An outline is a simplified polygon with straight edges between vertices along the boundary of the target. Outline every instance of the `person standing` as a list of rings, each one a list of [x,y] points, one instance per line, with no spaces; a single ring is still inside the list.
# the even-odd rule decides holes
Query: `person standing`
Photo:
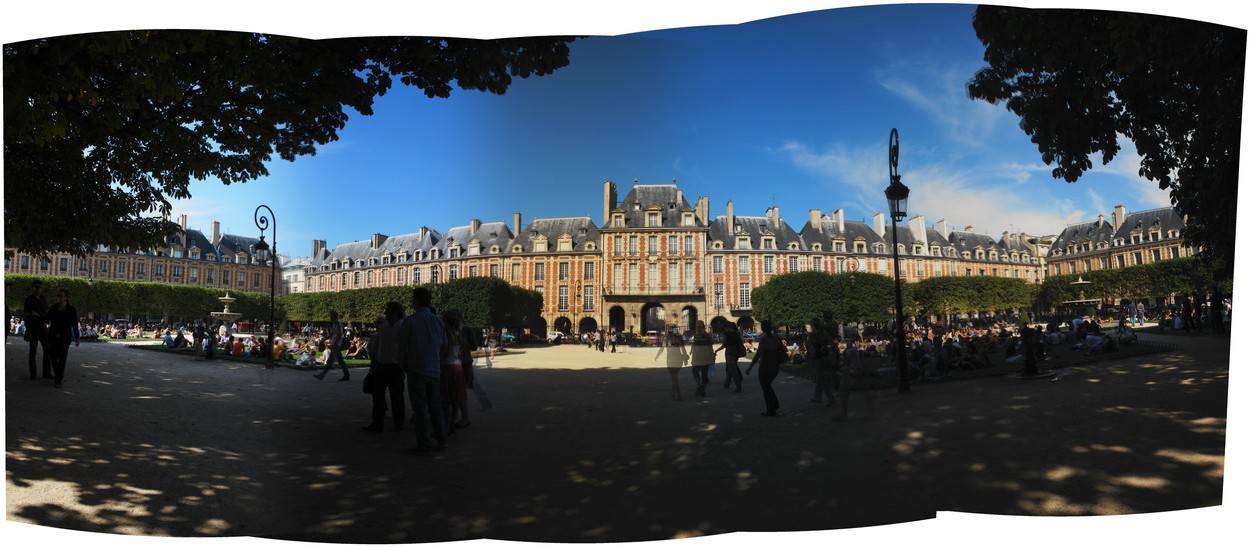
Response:
[[[840,407],[840,413],[832,418],[835,421],[844,422],[848,420],[849,400],[849,394],[852,387],[859,387],[863,388],[868,411],[867,420],[875,419],[875,395],[870,386],[866,385],[869,375],[868,370],[862,359],[859,343],[850,342],[843,354],[843,365],[840,370],[841,377],[839,381]]]
[[[392,300],[385,305],[384,316],[378,321],[375,334],[369,339],[368,350],[371,361],[370,373],[373,379],[372,400],[372,420],[370,424],[361,428],[367,431],[382,432],[387,408],[386,396],[389,392],[394,431],[401,431],[405,417],[404,386],[404,370],[401,364],[398,343],[399,332],[403,324],[403,305]]]
[[[833,343],[820,318],[814,316],[810,323],[810,332],[806,339],[806,353],[812,360],[812,366],[816,374],[816,384],[812,402],[821,403],[823,394],[827,406],[833,406],[836,401],[835,391],[836,387],[835,374],[837,353],[831,350]]]
[[[681,343],[681,339],[678,335],[670,333],[662,338],[659,349],[659,351],[653,360],[657,360],[663,354],[666,358],[666,363],[671,379],[671,397],[675,400],[682,400],[679,383],[679,376],[680,370],[688,359],[688,355],[685,348]]]
[[[761,324],[761,334],[756,352],[746,371],[748,376],[756,364],[760,364],[760,373],[758,377],[764,396],[766,408],[761,415],[770,417],[778,415],[779,407],[779,400],[771,384],[780,373],[780,365],[788,360],[789,356],[784,344],[780,337],[774,333],[771,321],[765,319]]]
[[[69,302],[69,293],[63,289],[57,292],[57,302],[47,310],[46,317],[49,323],[45,352],[51,354],[51,365],[54,376],[54,387],[61,388],[65,375],[65,368],[69,346],[72,341],[77,346],[80,342],[78,327],[79,319],[77,311]]]
[[[706,397],[706,389],[709,382],[709,372],[714,363],[716,351],[713,350],[711,336],[703,321],[697,321],[691,344],[690,359],[696,384],[696,396]]]
[[[344,347],[345,334],[343,325],[338,319],[338,312],[333,310],[330,313],[330,338],[327,349],[328,351],[325,367],[321,372],[314,375],[318,380],[323,380],[326,375],[333,366],[335,361],[337,360],[343,372],[343,377],[337,381],[349,381],[349,372],[342,354]]]
[[[722,346],[715,351],[725,350],[725,365],[726,375],[723,387],[727,390],[732,383],[735,387],[735,393],[741,392],[743,374],[738,365],[738,360],[745,355],[745,346],[742,339],[741,333],[735,324],[727,323],[724,328]]]
[[[401,362],[404,368],[410,403],[414,412],[413,420],[417,443],[409,452],[421,455],[431,454],[432,444],[437,443],[437,448],[445,449],[447,445],[439,389],[441,361],[441,356],[445,342],[444,326],[430,308],[432,293],[426,288],[417,287],[413,289],[412,299],[413,313],[406,318],[399,332],[398,341]]]
[[[43,378],[53,378],[53,373],[45,329],[47,304],[42,292],[43,285],[41,281],[36,280],[32,285],[31,294],[27,296],[24,302],[24,315],[26,327],[26,333],[25,340],[29,342],[29,373],[32,380],[37,379],[36,360],[38,348],[42,345],[44,353],[43,362]]]
[[[458,311],[453,309],[444,311],[442,318],[444,328],[447,339],[440,360],[440,396],[442,401],[446,432],[449,436],[458,427],[468,427],[467,410],[467,391],[465,378],[464,355],[463,351],[466,347],[463,321]],[[458,423],[456,419],[459,414],[462,419]]]

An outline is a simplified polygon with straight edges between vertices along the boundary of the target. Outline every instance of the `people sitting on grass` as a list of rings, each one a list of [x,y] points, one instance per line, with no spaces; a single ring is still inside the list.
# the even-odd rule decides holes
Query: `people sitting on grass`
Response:
[[[367,346],[358,333],[353,336],[345,357],[348,359],[368,359]]]
[[[163,343],[166,347],[170,349],[174,349],[174,338],[171,331],[166,330],[164,334]]]

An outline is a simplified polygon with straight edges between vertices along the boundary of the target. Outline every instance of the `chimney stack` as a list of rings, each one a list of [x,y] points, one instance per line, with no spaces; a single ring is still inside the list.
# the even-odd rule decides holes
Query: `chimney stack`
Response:
[[[727,202],[726,210],[727,224],[727,229],[732,236],[735,232],[735,223],[733,201],[731,200]]]
[[[945,238],[949,240],[950,232],[946,220],[943,218],[938,221],[936,227],[937,231]]]
[[[470,219],[470,235],[475,235],[480,227],[481,223],[479,219]]]
[[[180,228],[185,232],[187,228],[187,214],[180,214],[178,218],[178,224]]]
[[[220,240],[220,221],[214,220],[211,225],[211,238],[210,243],[214,246],[216,246]]]
[[[809,224],[816,229],[817,233],[823,233],[823,223],[821,217],[821,209],[809,209]]]
[[[604,181],[603,209],[603,225],[607,226],[610,220],[610,213],[617,205],[617,192],[616,185],[610,181]],[[519,233],[519,213],[517,213],[518,220],[514,225],[518,227],[514,230]]]
[[[371,248],[376,249],[380,247],[388,238],[388,236],[377,233],[374,233],[371,238]]]
[[[1113,231],[1118,231],[1121,226],[1126,221],[1126,211],[1125,206],[1121,204],[1117,204],[1115,207],[1112,218]]]
[[[833,217],[839,234],[845,234],[844,213],[842,209],[838,207],[833,213]]]
[[[703,196],[698,199],[696,207],[696,217],[701,224],[705,226],[708,224],[709,218],[709,199],[707,196]]]
[[[873,216],[873,228],[875,233],[880,237],[884,237],[885,229],[884,218],[886,217],[882,211],[876,211]]]
[[[326,246],[326,240],[312,240],[312,257],[315,259],[320,258]]]
[[[513,233],[513,237],[517,237],[520,233],[521,229],[521,224],[522,216],[519,211],[514,213],[513,220],[513,225],[512,229]],[[606,217],[605,219],[605,225],[606,223]]]

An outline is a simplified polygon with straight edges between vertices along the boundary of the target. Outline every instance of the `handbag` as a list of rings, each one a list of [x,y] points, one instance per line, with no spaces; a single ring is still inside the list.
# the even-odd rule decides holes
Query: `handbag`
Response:
[[[372,395],[375,391],[375,386],[376,380],[372,371],[369,371],[366,375],[362,384],[363,393]]]

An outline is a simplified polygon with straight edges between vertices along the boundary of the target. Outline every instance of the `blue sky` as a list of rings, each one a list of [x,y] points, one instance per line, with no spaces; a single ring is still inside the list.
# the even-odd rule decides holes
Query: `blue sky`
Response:
[[[551,31],[598,35],[572,43],[570,65],[548,76],[519,80],[503,96],[456,90],[449,99],[430,99],[400,84],[376,102],[373,116],[353,115],[336,141],[293,163],[274,158],[267,178],[229,187],[212,180],[193,183],[191,199],[174,202],[174,215],[188,214],[190,227],[207,230],[218,219],[225,233],[257,234],[252,212],[262,202],[273,208],[282,252],[307,256],[313,239],[325,239],[330,246],[379,234],[415,233],[422,225],[441,231],[476,220],[509,222],[518,210],[524,219],[583,216],[602,222],[602,182],[611,179],[625,194],[632,184],[679,183],[690,202],[706,194],[714,217],[732,200],[738,215],[761,215],[774,204],[793,227],[801,229],[810,209],[845,209],[846,218],[868,220],[886,205],[888,136],[892,127],[900,130],[900,174],[912,191],[909,212],[997,236],[1008,229],[1053,235],[1070,223],[1093,219],[1122,202],[1130,211],[1169,206],[1167,194],[1136,175],[1138,161],[1130,142],[1112,164],[1097,168],[1074,185],[1055,180],[1006,108],[968,99],[964,86],[983,64],[983,49],[970,26],[974,5],[924,4],[848,7],[843,2],[780,2],[767,11],[662,14],[657,3],[640,5],[655,15],[622,32],[602,32],[592,16],[581,29],[576,14]],[[271,28],[257,21],[255,29],[317,37],[398,32],[379,21],[376,28],[314,23],[302,28],[275,21]],[[519,24],[485,32],[532,35],[549,29]],[[1198,11],[1190,17],[1210,20],[1220,13]],[[235,21],[212,28],[246,29]],[[408,34],[430,33],[417,24]]]

